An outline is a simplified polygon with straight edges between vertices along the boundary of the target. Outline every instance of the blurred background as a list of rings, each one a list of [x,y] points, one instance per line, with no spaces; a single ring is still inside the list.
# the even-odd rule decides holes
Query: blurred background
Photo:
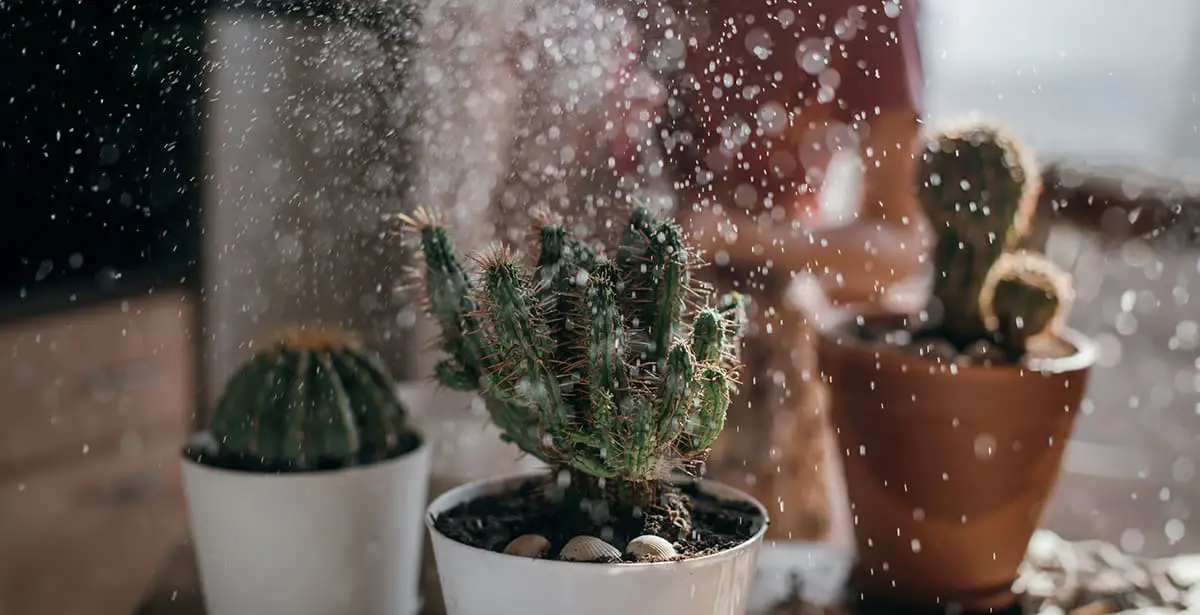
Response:
[[[364,36],[371,23],[347,21],[335,2],[0,1],[0,375],[0,613],[129,613],[186,531],[176,460],[183,439],[256,331],[302,316],[367,330],[403,380],[423,375],[416,315],[393,290],[407,255],[379,229],[379,217],[410,197],[419,145],[377,135],[404,134],[416,115],[404,100],[406,74],[378,60],[388,45],[410,45],[406,37]],[[1127,171],[1114,191],[1133,201],[1145,187],[1142,170],[1194,191],[1200,178],[1200,5],[1186,0],[1082,0],[978,2],[923,0],[921,29],[930,124],[974,110],[1007,122],[1048,162],[1077,166],[1117,165]],[[1200,248],[1179,242],[1127,240],[1128,212],[1054,227],[1046,240],[1050,256],[1074,271],[1079,295],[1070,324],[1097,339],[1103,352],[1046,526],[1068,538],[1100,538],[1147,556],[1200,551],[1200,529],[1190,524],[1200,507],[1200,311],[1189,295],[1200,292]],[[468,161],[480,180],[452,190],[466,220],[488,205],[488,170],[502,163],[461,142],[445,155]],[[506,115],[483,99],[464,130],[493,145],[507,138]],[[344,154],[366,148],[377,165],[344,164]],[[372,86],[351,85],[343,68],[366,70]],[[475,61],[489,62],[486,46],[478,46]]]

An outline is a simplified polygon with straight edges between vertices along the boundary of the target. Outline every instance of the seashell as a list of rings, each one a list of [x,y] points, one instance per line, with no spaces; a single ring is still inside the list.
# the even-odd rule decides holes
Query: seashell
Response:
[[[621,552],[615,547],[596,537],[581,535],[573,538],[563,547],[559,555],[560,559],[568,561],[587,562],[601,562],[621,559]]]
[[[534,558],[542,558],[549,552],[551,545],[548,539],[543,536],[536,534],[526,534],[517,537],[508,543],[503,552],[509,555]]]
[[[627,553],[634,555],[639,559],[648,558],[668,559],[678,556],[673,544],[663,538],[653,535],[644,535],[633,539],[628,544],[626,549]]]

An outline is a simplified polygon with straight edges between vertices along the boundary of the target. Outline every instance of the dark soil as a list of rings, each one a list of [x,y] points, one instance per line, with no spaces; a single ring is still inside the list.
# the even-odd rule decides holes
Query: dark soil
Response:
[[[1011,349],[1006,349],[997,339],[981,338],[966,346],[959,346],[944,338],[937,328],[922,326],[914,317],[904,316],[874,317],[860,322],[852,322],[843,326],[842,332],[850,338],[863,343],[891,347],[900,352],[922,356],[939,363],[994,365],[1010,365],[1019,364],[1023,358],[1021,354],[1014,354]]]
[[[507,492],[466,502],[434,518],[434,526],[448,537],[468,545],[500,553],[512,539],[525,534],[540,534],[551,542],[550,558],[554,558],[566,543],[575,536],[588,535],[599,537],[623,552],[629,539],[646,534],[658,535],[674,543],[679,555],[676,559],[686,559],[712,554],[738,546],[753,536],[766,522],[758,509],[749,503],[719,500],[700,491],[693,481],[662,487],[659,500],[682,498],[683,505],[691,513],[691,531],[685,535],[673,531],[675,526],[665,510],[653,510],[636,519],[607,519],[601,522],[588,521],[589,517],[570,509],[552,475]],[[622,559],[600,563],[635,562],[634,557],[627,555]]]
[[[333,471],[375,464],[398,458],[415,450],[422,442],[421,436],[414,432],[401,433],[397,446],[386,455],[380,456],[372,454],[348,461],[343,459],[318,459],[315,463],[302,468],[296,467],[291,460],[282,461],[268,460],[261,457],[239,453],[221,451],[215,442],[197,440],[186,445],[183,450],[183,456],[197,463],[207,466],[226,470],[255,473],[276,474],[307,473]]]

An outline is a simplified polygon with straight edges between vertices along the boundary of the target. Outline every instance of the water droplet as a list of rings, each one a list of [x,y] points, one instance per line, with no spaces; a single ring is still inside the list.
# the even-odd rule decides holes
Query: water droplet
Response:
[[[1182,539],[1185,534],[1185,524],[1179,519],[1173,518],[1168,520],[1165,526],[1164,531],[1171,545],[1173,545]]]
[[[921,550],[921,542],[917,539],[912,539],[910,545],[913,553],[919,553]]]
[[[995,437],[989,434],[979,434],[974,441],[974,451],[977,457],[984,459],[989,459],[993,457],[997,449],[997,441]]]

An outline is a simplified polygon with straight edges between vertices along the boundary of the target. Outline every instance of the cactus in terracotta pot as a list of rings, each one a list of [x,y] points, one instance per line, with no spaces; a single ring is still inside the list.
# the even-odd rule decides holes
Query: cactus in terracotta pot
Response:
[[[442,326],[441,348],[450,356],[436,367],[438,380],[454,389],[478,391],[504,438],[553,467],[569,471],[574,497],[604,500],[615,513],[632,515],[635,507],[657,506],[658,488],[673,471],[697,466],[722,430],[737,367],[736,340],[742,325],[741,300],[733,295],[703,307],[704,289],[691,277],[696,258],[675,224],[654,218],[647,209],[637,207],[613,257],[572,237],[562,226],[545,221],[538,231],[536,266],[525,268],[508,248],[492,249],[474,258],[479,270],[470,274],[453,251],[447,227],[435,216],[424,210],[404,220],[419,233],[429,314]],[[686,525],[686,511],[678,510],[681,524]]]
[[[1031,153],[1001,128],[984,122],[971,122],[936,133],[926,139],[918,164],[918,198],[937,237],[933,257],[935,275],[930,310],[936,335],[963,349],[982,339],[999,345],[1013,357],[1022,356],[1028,338],[1059,322],[1070,296],[1070,278],[1047,260],[1033,253],[1009,254],[1029,231],[1041,188],[1039,170]]]
[[[285,330],[258,350],[232,375],[216,406],[209,429],[217,450],[211,462],[249,470],[289,472],[339,468],[386,460],[413,448],[416,436],[408,429],[405,410],[397,399],[393,382],[382,362],[351,333],[334,329],[297,327]]]

